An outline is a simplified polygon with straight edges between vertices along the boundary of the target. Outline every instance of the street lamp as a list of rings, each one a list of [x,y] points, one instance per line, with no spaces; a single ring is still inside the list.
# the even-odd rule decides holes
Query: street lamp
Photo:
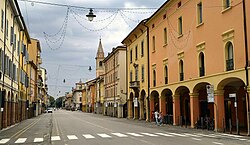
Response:
[[[85,16],[89,18],[88,19],[90,22],[93,21],[94,17],[96,17],[96,15],[94,15],[93,10],[91,7],[89,10],[89,14],[88,14]]]

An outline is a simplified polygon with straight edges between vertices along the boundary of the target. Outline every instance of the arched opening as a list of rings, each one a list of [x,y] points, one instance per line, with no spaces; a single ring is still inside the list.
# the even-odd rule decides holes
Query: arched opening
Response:
[[[223,89],[224,91],[224,97],[225,121],[225,125],[226,131],[230,131],[230,127],[232,127],[232,131],[236,131],[237,127],[237,118],[238,120],[238,124],[240,133],[242,131],[246,132],[247,126],[247,115],[246,100],[246,96],[244,88],[245,84],[241,79],[237,78],[227,78],[220,82],[220,83],[218,86],[219,89]]]
[[[158,113],[160,109],[159,106],[159,93],[157,91],[153,91],[151,92],[150,103],[151,117],[151,121],[153,121],[153,115],[155,111],[158,111]]]
[[[202,51],[199,55],[199,73],[200,77],[204,76],[205,74],[205,64],[204,55]]]
[[[165,65],[164,70],[165,84],[168,84],[168,69],[167,65]]]
[[[183,125],[187,126],[191,125],[191,121],[190,106],[190,98],[189,94],[190,92],[188,88],[184,86],[180,86],[180,88],[179,86],[175,92],[176,95],[179,95],[180,102],[178,103],[180,103],[179,107],[180,112],[179,121],[179,125]]]
[[[181,59],[179,62],[179,80],[182,81],[184,80],[184,67],[183,62]]]
[[[227,42],[226,47],[226,70],[229,71],[234,69],[234,55],[233,46],[232,42],[228,41],[230,42]]]
[[[139,100],[140,107],[139,111],[140,109],[140,118],[141,120],[145,120],[146,118],[146,94],[145,90],[142,90],[140,96],[140,100],[139,98],[140,102]]]
[[[161,94],[161,110],[163,114],[164,120],[166,124],[171,124],[172,126],[173,122],[173,102],[172,91],[169,89],[164,89]]]

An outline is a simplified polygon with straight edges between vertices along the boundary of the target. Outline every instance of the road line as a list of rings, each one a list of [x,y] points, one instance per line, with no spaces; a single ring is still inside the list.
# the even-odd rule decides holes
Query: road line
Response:
[[[79,139],[74,135],[67,135],[68,139],[70,140],[74,140]]]
[[[61,136],[52,136],[51,139],[51,141],[54,141],[61,140],[60,137]]]
[[[202,139],[196,138],[190,138],[194,140],[200,141]]]
[[[43,138],[36,138],[35,137],[34,142],[43,142]]]
[[[127,134],[138,137],[142,137],[144,135],[142,135],[135,133],[127,133]]]
[[[221,134],[221,135],[233,137],[240,138],[242,138],[242,136],[229,134]]]
[[[186,133],[184,133],[185,135],[195,137],[200,137],[202,136],[192,134]]]
[[[96,134],[99,136],[103,138],[110,138],[112,137],[106,134]]]
[[[148,133],[141,133],[141,134],[153,137],[159,136],[154,134]]]
[[[83,134],[83,137],[87,138],[85,139],[90,139],[95,138],[95,137],[89,134]]]
[[[211,142],[218,145],[223,145],[223,143],[215,142]]]
[[[197,134],[197,135],[205,137],[215,138],[217,136],[211,135],[201,134]]]
[[[242,138],[238,140],[242,141],[246,141],[248,139]]]
[[[10,139],[1,139],[0,142],[0,144],[4,144],[8,142]]]
[[[178,136],[182,137],[186,137],[186,135],[176,133],[172,133],[166,132],[169,134]]]
[[[19,139],[14,142],[16,143],[23,143],[28,139],[26,138],[19,138]]]
[[[156,134],[168,137],[174,137],[174,136],[169,134],[163,133],[154,133]]]
[[[119,133],[112,133],[112,134],[117,136],[120,137],[129,137],[127,135]]]

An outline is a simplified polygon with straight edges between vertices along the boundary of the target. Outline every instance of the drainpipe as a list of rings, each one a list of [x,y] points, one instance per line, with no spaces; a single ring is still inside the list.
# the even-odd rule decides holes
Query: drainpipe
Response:
[[[247,90],[249,86],[249,79],[248,68],[249,64],[248,55],[248,44],[247,29],[246,15],[246,11],[245,0],[241,1],[243,2],[243,14],[244,30],[244,36],[245,52],[245,60],[246,58],[245,62],[246,61],[245,67],[246,83],[246,92],[248,111],[247,109],[248,115],[247,113],[248,119],[247,119],[248,121],[248,134],[246,135],[250,136],[250,110],[249,99],[249,95],[247,91]]]
[[[147,62],[147,69],[148,73],[147,71],[148,77],[148,95],[147,99],[148,107],[148,113],[147,111],[148,115],[148,120],[146,121],[150,122],[151,118],[150,107],[150,94],[149,96],[150,92],[150,71],[149,62],[150,64],[149,57],[149,28],[146,24],[145,26],[145,22],[144,22],[142,23],[147,29],[147,53],[148,57]],[[146,21],[148,19],[144,20]]]

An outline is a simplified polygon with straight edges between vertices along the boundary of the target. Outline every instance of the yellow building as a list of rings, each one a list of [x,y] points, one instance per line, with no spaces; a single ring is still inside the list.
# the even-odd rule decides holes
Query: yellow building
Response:
[[[27,47],[30,42],[30,38],[28,33],[17,2],[16,0],[1,0],[0,11],[0,40],[1,38],[0,45],[0,50],[1,56],[0,62],[1,71],[0,76],[1,74],[1,99],[0,128],[4,128],[19,122],[27,117],[26,107],[27,93],[27,83],[25,86],[25,81],[27,82],[28,79],[27,75],[24,70],[25,70],[25,63],[24,59],[27,59],[25,53],[27,53]]]
[[[127,97],[128,103],[127,101],[128,111],[128,118],[138,119],[142,120],[147,119],[147,121],[149,117],[148,96],[149,88],[148,83],[149,85],[148,79],[149,81],[148,74],[148,48],[147,35],[148,37],[147,30],[147,26],[145,26],[145,22],[148,20],[142,20],[129,34],[122,42],[125,45],[127,49],[127,78],[128,76],[127,83]],[[124,93],[126,93],[125,90]]]
[[[29,117],[38,116],[38,110],[39,110],[41,106],[39,105],[41,101],[42,98],[38,96],[38,87],[39,83],[38,71],[42,62],[41,61],[40,55],[41,51],[40,44],[39,40],[31,38],[31,43],[29,46],[28,55],[29,53],[28,70],[28,75],[30,79],[29,82],[29,88],[28,93],[29,97]]]

